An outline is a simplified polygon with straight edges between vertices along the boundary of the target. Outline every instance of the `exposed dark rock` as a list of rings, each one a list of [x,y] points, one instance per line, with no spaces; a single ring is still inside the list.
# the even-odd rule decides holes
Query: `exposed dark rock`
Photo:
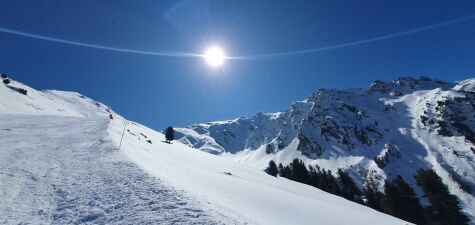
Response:
[[[323,154],[323,150],[321,146],[317,143],[313,142],[304,135],[300,134],[299,134],[297,138],[298,138],[299,142],[297,149],[298,150],[304,155],[310,158],[315,158],[315,156],[320,156]]]
[[[401,157],[401,154],[399,150],[395,147],[389,144],[385,144],[385,148],[384,149],[378,156],[374,158],[374,160],[378,167],[382,169],[391,161]]]

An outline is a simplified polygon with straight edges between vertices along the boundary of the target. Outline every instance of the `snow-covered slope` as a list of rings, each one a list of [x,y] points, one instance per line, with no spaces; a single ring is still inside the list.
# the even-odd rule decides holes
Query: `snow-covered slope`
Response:
[[[14,81],[9,87],[0,84],[0,223],[5,224],[185,224],[392,224],[407,224],[400,220],[309,186],[267,175],[259,169],[222,157],[206,153],[177,142],[170,144],[164,142],[164,136],[144,126],[126,120],[106,106],[76,93],[53,91],[37,91]],[[17,88],[27,89],[28,95],[18,93]],[[109,120],[109,112],[115,117]]]
[[[73,92],[48,91],[40,92],[14,81],[10,86],[0,85],[0,175],[0,224],[166,224],[239,223],[227,215],[206,211],[208,205],[204,206],[193,197],[173,187],[146,173],[119,151],[116,143],[110,136],[111,123],[109,117],[109,107]],[[23,88],[27,90],[27,95],[19,94],[15,88]]]
[[[306,100],[292,103],[289,109],[278,113],[258,113],[254,117],[192,125],[185,128],[177,128],[176,138],[183,143],[204,151],[218,154],[224,158],[235,160],[260,169],[265,168],[270,159],[285,165],[298,157],[308,164],[315,165],[335,171],[339,168],[348,169],[361,187],[369,177],[380,182],[381,188],[386,178],[393,178],[398,174],[403,176],[420,195],[423,195],[413,176],[418,169],[433,168],[449,187],[451,192],[461,200],[464,211],[475,221],[475,197],[467,190],[475,191],[475,79],[469,79],[455,83],[450,83],[425,77],[418,78],[402,77],[392,82],[376,81],[367,88],[338,90],[332,89],[320,89]]]

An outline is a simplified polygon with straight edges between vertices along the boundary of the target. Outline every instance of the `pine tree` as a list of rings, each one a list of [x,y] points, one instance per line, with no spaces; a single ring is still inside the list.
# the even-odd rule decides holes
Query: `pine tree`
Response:
[[[170,126],[166,128],[165,133],[165,138],[169,144],[170,143],[174,140],[174,131],[172,126]]]
[[[317,187],[324,191],[329,192],[330,192],[329,184],[328,180],[328,176],[327,173],[325,169],[322,169],[320,172],[320,179],[319,179]]]
[[[384,194],[380,192],[375,188],[374,187],[366,186],[367,187],[363,188],[363,193],[365,200],[366,198],[365,204],[369,207],[379,211],[383,211],[382,204],[382,199],[384,198]]]
[[[320,168],[317,166],[314,167],[310,166],[309,167],[309,183],[310,185],[315,187],[321,189],[321,187],[319,187],[320,179],[321,179]]]
[[[309,174],[307,169],[305,165],[302,161],[298,159],[294,159],[290,165],[291,171],[291,179],[295,181],[307,184],[309,183]]]
[[[275,162],[272,160],[270,161],[269,162],[268,166],[265,170],[266,173],[272,176],[276,177],[278,173],[278,169]]]
[[[280,177],[284,177],[283,174],[284,168],[282,164],[280,163],[279,162],[278,170],[278,174]]]
[[[282,164],[279,164],[279,169],[278,167],[279,174],[278,172],[279,176],[292,180],[291,177],[292,172],[290,166],[282,166]]]
[[[338,175],[338,182],[340,185],[340,192],[341,196],[349,200],[357,202],[361,202],[360,197],[362,192],[358,189],[356,185],[347,172],[339,168],[337,173]]]
[[[328,170],[326,180],[327,184],[328,192],[336,195],[340,195],[341,197],[341,194],[339,186],[337,182],[337,178],[334,177],[331,171],[332,170]]]
[[[424,170],[420,169],[415,176],[417,183],[417,185],[421,186],[427,198],[431,205],[426,208],[426,217],[431,225],[463,225],[468,223],[469,221],[468,217],[461,212],[461,208],[457,199],[454,195],[450,194],[447,186],[443,183],[441,178],[432,170]]]
[[[420,225],[427,224],[427,222],[424,216],[424,209],[420,203],[419,199],[412,188],[406,183],[402,177],[398,175],[393,181],[386,181],[384,186],[385,192],[382,202],[384,212],[385,212],[398,218]]]

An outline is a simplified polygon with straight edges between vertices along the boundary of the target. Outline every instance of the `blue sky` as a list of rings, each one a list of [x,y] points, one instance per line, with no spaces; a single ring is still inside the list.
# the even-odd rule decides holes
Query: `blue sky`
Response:
[[[292,101],[304,99],[319,88],[367,87],[375,79],[391,80],[404,75],[417,76],[424,75],[450,81],[466,79],[475,76],[475,18],[393,38],[311,53],[235,60],[227,60],[221,69],[212,68],[200,57],[172,57],[147,55],[104,50],[70,45],[0,32],[0,71],[37,89],[52,89],[76,91],[109,105],[116,111],[129,119],[141,122],[155,129],[162,129],[167,125],[183,126],[195,123],[253,115],[259,111],[272,112],[286,109]],[[209,45],[220,45],[229,56],[249,56],[318,48],[370,39],[440,23],[475,14],[475,1],[359,1],[355,0],[341,1],[269,1],[170,1],[129,1],[125,0],[103,1],[47,1],[1,0],[0,5],[0,28],[24,32],[71,41],[144,51],[202,54]]]

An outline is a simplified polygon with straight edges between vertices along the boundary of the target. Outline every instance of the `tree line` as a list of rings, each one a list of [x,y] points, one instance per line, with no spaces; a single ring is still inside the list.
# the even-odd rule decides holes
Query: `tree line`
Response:
[[[326,170],[317,166],[306,166],[300,159],[295,159],[288,165],[284,167],[281,163],[277,166],[274,161],[270,161],[268,166],[264,171],[270,175],[282,177],[318,188],[329,193],[334,194],[398,218],[420,225],[461,225],[466,224],[470,221],[467,216],[461,212],[461,208],[457,198],[448,191],[448,187],[443,183],[441,178],[432,170],[418,170],[415,176],[417,185],[421,187],[430,205],[424,206],[420,203],[420,199],[411,187],[401,176],[397,175],[394,179],[385,181],[383,193],[382,193],[374,182],[369,182],[360,190],[348,173],[348,172],[342,169],[338,169],[335,177],[331,170]]]

